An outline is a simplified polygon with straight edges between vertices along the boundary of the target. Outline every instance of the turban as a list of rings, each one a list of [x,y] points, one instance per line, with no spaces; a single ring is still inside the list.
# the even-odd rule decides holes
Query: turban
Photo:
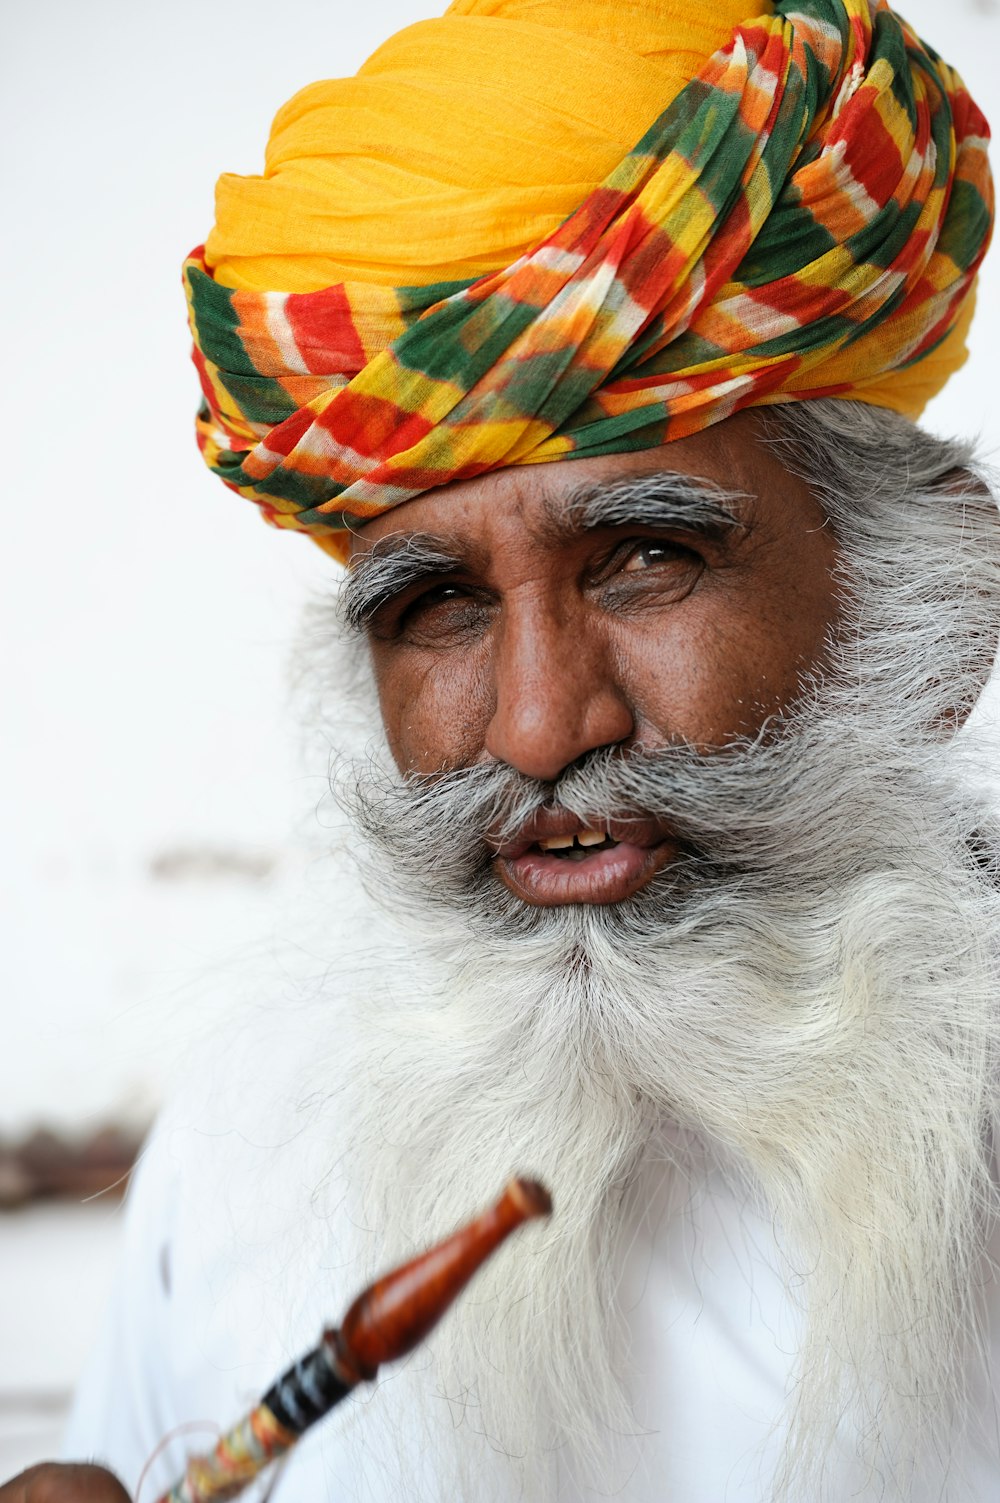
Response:
[[[335,558],[347,557],[351,529],[428,489],[505,466],[647,449],[700,430],[746,407],[826,396],[860,399],[915,417],[962,361],[977,271],[991,235],[993,205],[985,121],[956,74],[881,0],[778,0],[748,20],[727,0],[457,0],[443,17],[407,28],[380,48],[353,79],[319,82],[293,98],[276,117],[263,177],[222,177],[214,232],[184,263],[189,314],[204,397],[196,427],[207,464],[278,527],[309,532]]]

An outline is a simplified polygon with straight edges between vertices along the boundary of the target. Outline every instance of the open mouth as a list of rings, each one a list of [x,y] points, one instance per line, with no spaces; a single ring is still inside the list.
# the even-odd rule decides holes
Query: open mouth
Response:
[[[657,822],[647,819],[622,817],[586,825],[577,818],[555,810],[542,811],[513,839],[494,847],[494,867],[509,891],[534,906],[556,906],[581,903],[602,905],[618,902],[634,894],[663,866],[678,853],[678,842]]]

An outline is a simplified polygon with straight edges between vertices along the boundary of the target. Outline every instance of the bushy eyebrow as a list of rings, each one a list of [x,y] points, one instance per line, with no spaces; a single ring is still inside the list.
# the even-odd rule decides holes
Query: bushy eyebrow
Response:
[[[708,480],[670,472],[660,472],[606,483],[581,486],[547,505],[547,530],[558,539],[598,528],[633,525],[657,528],[677,528],[717,539],[744,528],[746,503],[752,499],[746,492],[730,490]]]
[[[545,502],[541,531],[549,541],[561,542],[600,528],[628,526],[685,530],[716,540],[745,527],[740,514],[749,496],[696,477],[666,472],[576,487]],[[411,587],[468,569],[469,560],[450,548],[448,539],[429,534],[390,534],[353,560],[340,592],[340,612],[349,630],[363,633],[386,605]]]
[[[379,540],[370,551],[354,559],[340,590],[339,607],[342,618],[350,630],[359,633],[364,632],[380,610],[414,584],[452,574],[462,567],[462,559],[455,553],[447,551],[443,540],[432,535],[416,533],[407,535],[395,534]]]

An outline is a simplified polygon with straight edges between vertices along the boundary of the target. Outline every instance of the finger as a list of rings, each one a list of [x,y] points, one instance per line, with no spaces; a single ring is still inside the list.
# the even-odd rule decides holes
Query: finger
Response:
[[[0,1488],[0,1503],[129,1503],[128,1494],[115,1476],[105,1468],[88,1464],[70,1464],[42,1463],[23,1472]]]

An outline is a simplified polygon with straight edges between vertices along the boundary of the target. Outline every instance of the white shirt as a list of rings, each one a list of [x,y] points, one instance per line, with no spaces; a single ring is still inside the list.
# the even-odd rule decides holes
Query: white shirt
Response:
[[[361,1286],[346,1250],[330,1243],[328,1226],[301,1237],[310,1156],[323,1150],[303,1137],[277,1150],[243,1132],[206,1132],[168,1120],[155,1135],[130,1191],[123,1267],[101,1340],[79,1390],[65,1445],[66,1456],[102,1459],[117,1471],[134,1497],[145,1463],[161,1445],[137,1503],[151,1503],[177,1478],[189,1451],[210,1449],[214,1434],[240,1417],[293,1359],[315,1344],[322,1326],[335,1323]],[[666,1200],[651,1184],[648,1212],[632,1233],[624,1284],[636,1418],[644,1431],[640,1464],[616,1496],[624,1503],[769,1503],[768,1482],[782,1438],[777,1427],[796,1342],[795,1319],[777,1270],[780,1264],[771,1227],[706,1160],[683,1215],[665,1214]],[[276,1503],[416,1503],[436,1498],[433,1438],[413,1436],[405,1485],[384,1461],[383,1428],[407,1426],[407,1392],[427,1378],[419,1352],[400,1371],[389,1370],[380,1384],[350,1397],[301,1441],[284,1465],[271,1495]],[[977,1444],[965,1465],[970,1491],[955,1487],[946,1497],[994,1503],[1000,1498],[999,1451]],[[502,1462],[486,1452],[482,1497],[505,1499]],[[856,1488],[845,1453],[837,1500],[880,1496]],[[996,1409],[992,1395],[979,1393],[980,1430],[996,1435]],[[991,1333],[1000,1325],[1000,1288],[994,1280],[985,1292]],[[223,1211],[212,1198],[223,1181],[230,1188]],[[584,1503],[577,1489],[562,1493],[559,1503]],[[994,1334],[993,1371],[1000,1374],[1000,1351]],[[172,1430],[202,1424],[163,1445]]]

